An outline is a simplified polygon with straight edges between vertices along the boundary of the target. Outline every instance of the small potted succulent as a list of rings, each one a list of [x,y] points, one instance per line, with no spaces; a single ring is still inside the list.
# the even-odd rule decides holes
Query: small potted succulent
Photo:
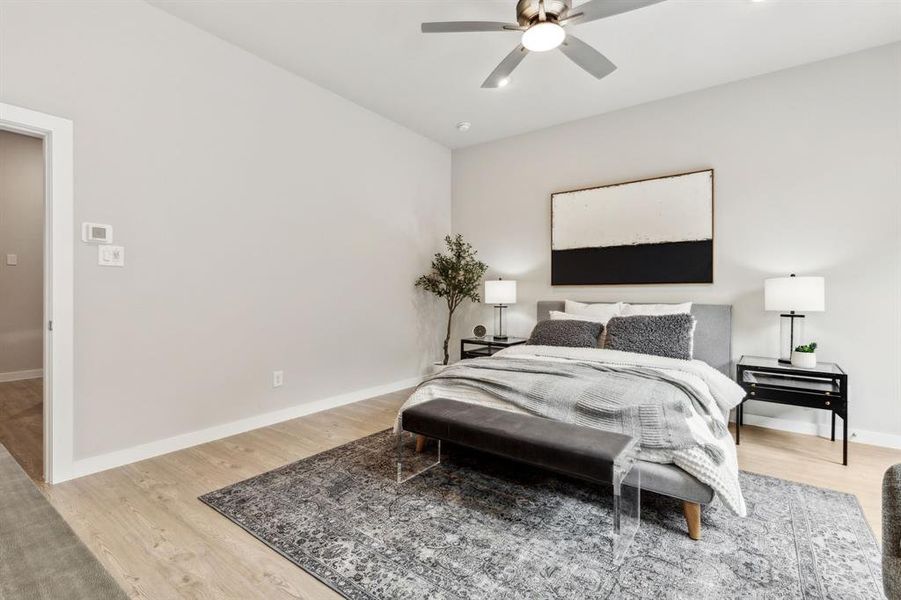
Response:
[[[796,347],[791,356],[791,362],[792,366],[806,368],[815,368],[817,363],[815,351],[817,347],[817,342],[812,342],[805,345],[800,345]]]

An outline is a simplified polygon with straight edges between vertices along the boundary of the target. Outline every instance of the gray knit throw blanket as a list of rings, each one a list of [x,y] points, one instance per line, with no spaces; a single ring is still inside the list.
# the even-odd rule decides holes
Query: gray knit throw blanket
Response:
[[[696,390],[684,382],[653,369],[588,363],[548,361],[496,357],[461,361],[447,368],[420,384],[420,388],[435,384],[452,389],[457,386],[479,390],[497,399],[511,404],[531,414],[556,420],[639,437],[641,447],[646,449],[673,450],[701,446],[718,465],[726,459],[721,449],[712,444],[704,444],[693,436],[687,421],[692,407],[702,415],[717,439],[729,433],[719,418],[711,414]]]

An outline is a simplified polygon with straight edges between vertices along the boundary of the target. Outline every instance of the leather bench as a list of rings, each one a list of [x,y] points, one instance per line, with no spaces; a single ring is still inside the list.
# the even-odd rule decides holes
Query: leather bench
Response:
[[[593,428],[447,399],[436,399],[406,409],[401,417],[402,428],[406,431],[441,440],[599,483],[612,483],[614,461],[632,451],[636,445],[632,437],[620,433],[600,431]]]
[[[636,454],[638,450],[637,440],[631,436],[524,414],[447,399],[435,399],[405,409],[401,416],[401,430],[411,433],[447,442],[599,483],[612,484],[614,491],[614,557],[620,557],[628,546],[640,520],[639,513],[640,476]],[[630,499],[623,500],[623,488],[628,488]],[[621,527],[622,517],[634,519]]]

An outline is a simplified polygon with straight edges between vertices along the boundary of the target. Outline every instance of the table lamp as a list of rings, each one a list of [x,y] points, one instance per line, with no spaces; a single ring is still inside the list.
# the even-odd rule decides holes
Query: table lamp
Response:
[[[799,345],[804,343],[803,332],[804,315],[799,311],[814,312],[825,311],[825,289],[824,278],[810,276],[800,277],[792,274],[788,277],[769,278],[765,280],[765,311],[781,311],[781,350],[780,363],[791,363],[791,351]]]
[[[503,311],[511,304],[516,303],[516,281],[499,279],[485,281],[485,298],[484,302],[487,304],[494,304],[497,310],[494,331],[495,331],[494,338],[500,340],[506,340],[507,337],[504,325],[504,318]]]

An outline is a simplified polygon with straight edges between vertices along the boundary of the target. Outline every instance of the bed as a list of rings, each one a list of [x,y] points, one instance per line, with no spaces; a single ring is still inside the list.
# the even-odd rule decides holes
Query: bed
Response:
[[[732,366],[732,305],[693,304],[691,311],[697,322],[694,337],[694,355],[696,359],[703,361],[727,376],[731,376]],[[711,487],[702,483],[695,477],[676,466],[642,461],[642,489],[682,500],[690,533],[700,515],[695,515],[695,506],[707,505],[714,499],[714,492]],[[558,300],[538,301],[537,310],[537,319],[541,321],[549,318],[550,311],[564,311],[564,301]],[[697,534],[691,537],[699,537],[701,524],[697,523]]]
[[[700,539],[700,507],[711,503],[718,494],[728,507],[741,515],[745,510],[744,501],[738,488],[738,473],[734,446],[726,428],[729,410],[741,393],[730,377],[731,371],[731,305],[692,304],[691,311],[696,321],[693,340],[694,361],[679,361],[629,353],[584,348],[572,349],[554,349],[542,346],[520,346],[500,352],[497,357],[580,363],[595,355],[604,358],[598,361],[617,360],[634,361],[634,368],[658,369],[661,373],[683,368],[692,371],[684,377],[699,375],[712,385],[708,391],[711,398],[717,395],[717,390],[728,390],[729,402],[710,402],[710,414],[715,413],[716,426],[720,428],[716,450],[725,456],[725,462],[716,467],[719,471],[710,476],[708,467],[696,467],[698,453],[687,460],[683,454],[675,453],[677,464],[664,464],[667,460],[648,452],[649,460],[641,460],[641,489],[682,500],[689,535],[694,539]],[[504,407],[506,403],[489,400],[481,388],[476,395],[459,388],[447,387],[433,381],[433,390],[420,388],[401,409],[401,413],[409,405],[435,396]],[[561,301],[539,301],[537,307],[539,322],[548,319],[551,311],[562,311],[565,303]],[[521,412],[534,412],[525,407],[508,407]],[[723,484],[722,479],[729,479],[731,483]],[[461,365],[456,371],[467,369]],[[494,361],[490,358],[476,361]]]

